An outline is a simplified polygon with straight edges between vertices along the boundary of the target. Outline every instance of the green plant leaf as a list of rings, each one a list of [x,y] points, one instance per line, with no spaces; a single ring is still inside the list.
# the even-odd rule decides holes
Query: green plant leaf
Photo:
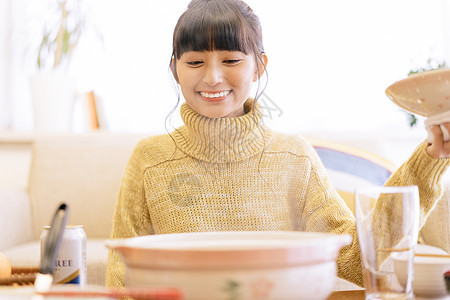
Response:
[[[42,65],[42,52],[44,47],[47,46],[47,48],[49,47],[48,42],[49,38],[49,34],[48,33],[44,33],[44,35],[39,47],[38,53],[37,62],[38,69],[41,69]]]
[[[410,113],[409,114],[409,123],[410,127],[413,127],[417,125],[417,121],[418,121],[415,115]]]
[[[67,54],[68,53],[70,49],[69,42],[71,35],[71,33],[66,29],[64,31],[63,43],[62,48],[62,52],[63,54]]]

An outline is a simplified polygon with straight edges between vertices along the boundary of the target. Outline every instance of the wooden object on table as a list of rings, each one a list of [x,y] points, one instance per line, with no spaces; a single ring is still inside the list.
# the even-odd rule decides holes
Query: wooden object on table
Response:
[[[90,129],[93,130],[98,130],[100,126],[99,121],[97,107],[97,105],[94,92],[90,91],[91,92],[86,93],[86,95],[88,106],[89,121]]]
[[[365,298],[365,291],[363,290],[349,290],[347,291],[336,291],[331,294],[327,299],[328,300],[364,300]]]
[[[450,258],[450,255],[446,254],[441,254],[425,253],[415,253],[415,256],[420,257],[426,257],[443,258]]]
[[[450,256],[449,254],[445,254],[427,253],[415,253],[414,255],[418,257],[425,257],[444,258],[450,258]],[[384,249],[379,249],[376,251],[383,252],[401,252],[408,251],[411,249],[409,248],[400,248],[396,249],[392,248],[382,248]]]
[[[0,286],[14,286],[33,285],[36,277],[36,273],[40,271],[38,267],[14,267],[13,265],[12,269],[12,273],[10,278],[4,279],[0,279]]]

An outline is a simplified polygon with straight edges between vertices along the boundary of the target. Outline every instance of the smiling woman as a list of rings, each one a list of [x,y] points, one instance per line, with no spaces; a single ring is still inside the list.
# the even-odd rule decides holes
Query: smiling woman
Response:
[[[365,3],[355,0],[335,1],[331,0],[313,1],[280,0],[276,1],[247,1],[257,13],[264,25],[264,38],[265,50],[270,60],[268,67],[269,80],[265,93],[283,112],[282,117],[266,117],[266,121],[275,129],[282,131],[345,130],[354,132],[356,123],[359,130],[407,129],[408,125],[404,114],[384,94],[385,88],[393,82],[405,77],[410,70],[422,65],[431,57],[440,61],[445,61],[450,50],[448,7],[446,0],[401,0],[393,2],[388,0]],[[87,34],[81,39],[69,72],[77,78],[80,91],[93,89],[102,101],[109,130],[115,132],[165,132],[164,119],[176,102],[176,95],[167,76],[160,76],[168,73],[168,62],[172,44],[170,36],[177,18],[184,10],[190,0],[175,0],[169,2],[137,0],[126,4],[119,1],[89,1],[88,14],[97,31],[101,33],[103,46],[99,47],[97,34]],[[0,23],[0,44],[9,46],[0,48],[0,129],[25,130],[33,130],[33,121],[28,78],[34,71],[33,36],[38,35],[48,13],[47,1],[8,0],[0,2]],[[179,119],[174,119],[174,128],[181,123]],[[214,89],[205,92],[217,93]]]
[[[252,83],[260,77],[257,71],[254,55],[246,55],[242,52],[238,51],[211,51],[197,52],[191,51],[183,53],[179,59],[177,59],[176,70],[174,69],[175,76],[181,87],[182,92],[187,103],[198,113],[211,118],[228,117],[236,117],[244,114],[244,107],[243,105],[251,91]]]

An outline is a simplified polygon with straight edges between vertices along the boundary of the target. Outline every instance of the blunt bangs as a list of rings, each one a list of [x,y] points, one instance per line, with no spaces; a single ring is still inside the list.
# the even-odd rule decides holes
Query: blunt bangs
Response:
[[[179,59],[184,52],[191,51],[212,51],[216,50],[233,51],[240,51],[248,55],[255,51],[252,46],[254,43],[248,26],[240,14],[231,7],[219,7],[215,1],[211,1],[207,3],[203,3],[204,6],[211,6],[208,10],[203,7],[189,8],[181,17],[174,31],[173,44],[174,58]],[[206,15],[205,11],[214,11]]]

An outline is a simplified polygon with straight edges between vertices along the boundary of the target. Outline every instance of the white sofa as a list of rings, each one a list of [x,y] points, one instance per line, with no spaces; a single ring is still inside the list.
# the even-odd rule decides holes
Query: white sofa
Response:
[[[117,195],[123,172],[133,147],[143,135],[100,134],[78,135],[52,135],[36,138],[32,147],[32,158],[27,189],[23,190],[0,189],[0,252],[4,253],[14,266],[38,266],[40,256],[39,239],[43,227],[49,223],[58,204],[64,201],[69,205],[71,212],[69,223],[73,225],[83,225],[88,237],[87,253],[88,267],[87,279],[89,284],[103,285],[108,252],[103,241],[109,237]],[[429,219],[423,231],[423,239],[428,243],[450,252],[449,193],[438,203],[438,208]],[[339,285],[338,290],[353,287],[347,285]]]
[[[70,213],[69,225],[83,225],[88,238],[87,249],[87,259],[88,263],[87,276],[88,283],[104,285],[105,279],[105,268],[108,251],[103,242],[109,237],[112,225],[113,214],[120,182],[127,162],[133,147],[142,136],[134,135],[120,135],[98,134],[76,135],[44,135],[36,138],[32,146],[32,157],[27,190],[20,190],[0,189],[0,252],[4,253],[13,266],[38,266],[40,258],[39,238],[44,226],[49,224],[56,209],[61,202],[65,202],[69,205]]]

